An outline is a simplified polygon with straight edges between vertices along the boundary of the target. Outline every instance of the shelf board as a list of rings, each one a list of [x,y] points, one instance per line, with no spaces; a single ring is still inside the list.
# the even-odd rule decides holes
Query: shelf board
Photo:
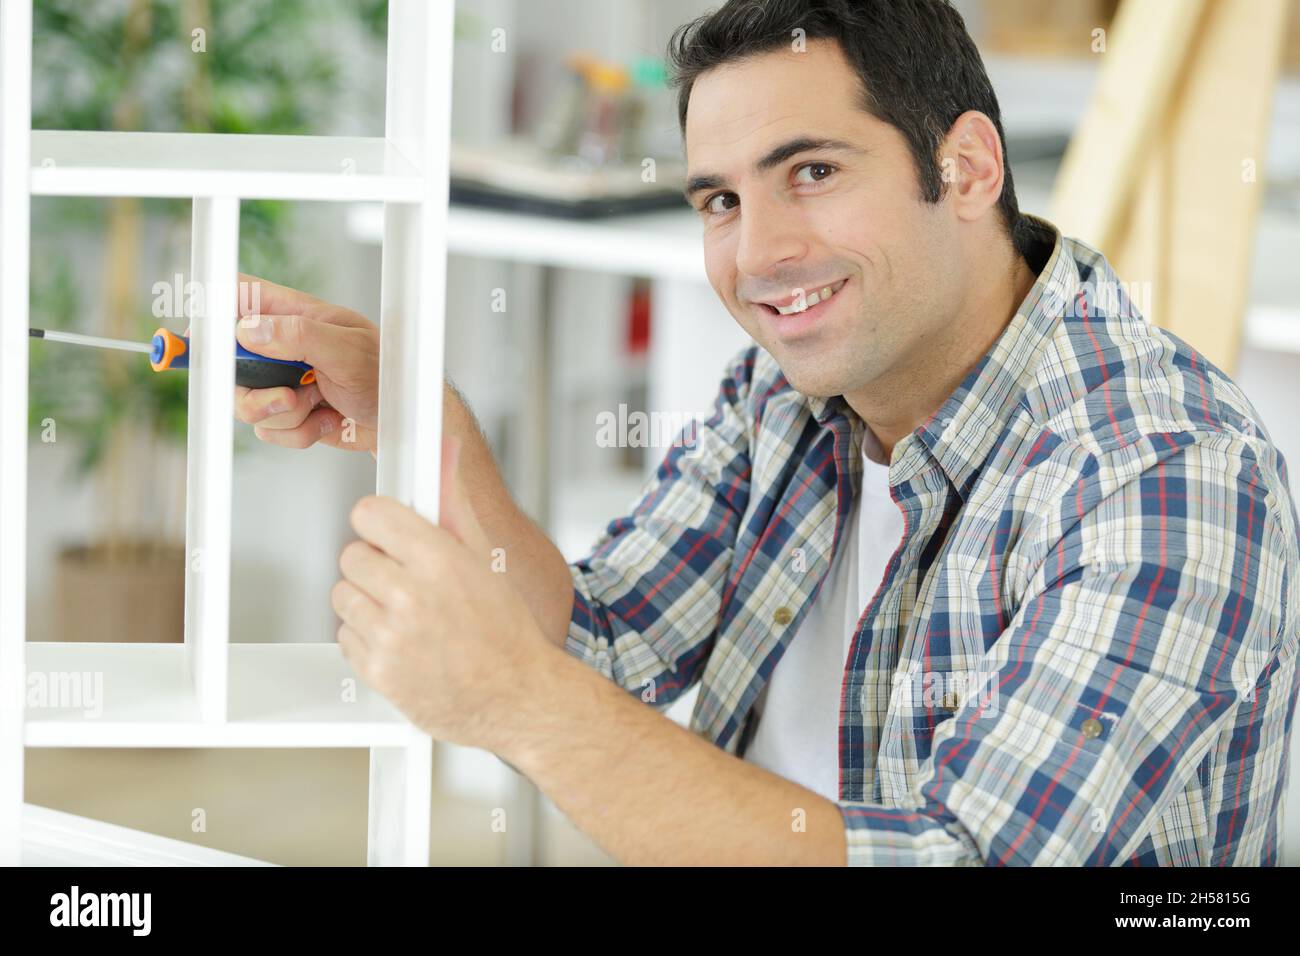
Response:
[[[306,200],[419,202],[426,187],[417,169],[384,138],[90,131],[34,130],[31,135],[31,189],[32,195],[174,197],[232,195],[247,198]]]
[[[225,723],[201,721],[183,644],[144,643],[30,642],[26,646],[28,675],[25,744],[34,747],[338,747],[404,746],[418,733],[387,701],[355,677],[336,643],[231,644],[229,648],[229,718]],[[49,706],[69,702],[51,692],[41,702],[41,682],[53,687],[55,676],[90,674],[90,685],[102,680],[102,703],[97,707]],[[342,701],[344,680],[355,678],[355,702]]]
[[[1300,309],[1264,304],[1248,307],[1245,343],[1250,346],[1266,351],[1300,353]]]
[[[263,861],[43,807],[24,803],[22,810],[22,863],[26,866],[268,866],[273,865]]]
[[[453,204],[449,209],[447,243],[448,253],[543,265],[672,280],[707,283],[698,215],[688,208],[590,220],[569,220],[538,215],[466,207]],[[348,231],[356,241],[378,245],[383,238],[383,206],[363,205],[348,209]]]

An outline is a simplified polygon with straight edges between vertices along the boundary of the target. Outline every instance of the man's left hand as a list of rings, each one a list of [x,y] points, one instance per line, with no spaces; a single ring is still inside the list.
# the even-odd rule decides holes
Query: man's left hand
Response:
[[[363,497],[351,511],[350,522],[360,538],[343,548],[339,561],[342,577],[331,592],[331,604],[343,622],[338,632],[339,646],[359,677],[397,706],[414,724],[436,739],[501,752],[508,750],[513,728],[518,728],[529,686],[542,678],[545,663],[561,652],[547,642],[526,605],[502,573],[494,573],[493,565],[506,557],[493,552],[455,474],[460,443],[449,437],[443,445],[439,525],[390,497]]]

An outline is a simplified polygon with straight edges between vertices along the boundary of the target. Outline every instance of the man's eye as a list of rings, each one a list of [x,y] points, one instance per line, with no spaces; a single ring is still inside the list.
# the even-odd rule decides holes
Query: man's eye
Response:
[[[727,211],[738,205],[738,197],[733,193],[719,193],[710,198],[705,205],[705,211],[711,214],[719,214]]]
[[[834,167],[827,163],[817,163],[805,164],[796,171],[795,180],[796,184],[810,184],[822,181],[831,175],[834,171]]]

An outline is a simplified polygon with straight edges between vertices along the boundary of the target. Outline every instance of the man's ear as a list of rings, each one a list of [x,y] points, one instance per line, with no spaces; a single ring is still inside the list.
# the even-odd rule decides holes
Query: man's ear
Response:
[[[941,176],[946,192],[945,197],[960,220],[967,221],[977,220],[999,201],[1004,180],[1003,153],[998,130],[986,115],[977,111],[966,111],[954,122],[940,149]]]

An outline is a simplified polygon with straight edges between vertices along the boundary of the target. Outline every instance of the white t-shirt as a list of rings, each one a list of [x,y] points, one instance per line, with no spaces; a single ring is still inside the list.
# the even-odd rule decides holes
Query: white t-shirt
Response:
[[[856,497],[842,533],[842,540],[818,595],[777,665],[755,707],[762,708],[759,722],[743,758],[833,800],[838,800],[838,760],[841,690],[849,646],[861,616],[881,582],[886,565],[901,539],[904,518],[889,494],[888,465],[875,462],[864,451],[861,493]]]

